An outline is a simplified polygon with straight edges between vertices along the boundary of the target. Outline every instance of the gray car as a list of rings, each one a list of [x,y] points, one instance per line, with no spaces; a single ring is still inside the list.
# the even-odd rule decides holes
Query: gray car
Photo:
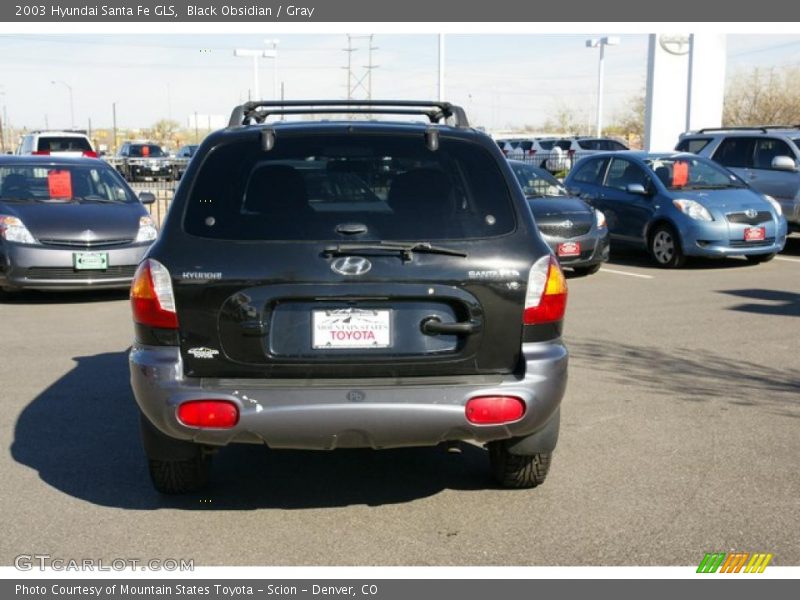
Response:
[[[153,194],[143,194],[140,200],[114,170],[100,159],[23,156],[2,156],[0,160],[0,290],[7,292],[22,289],[40,289],[61,290],[90,288],[125,288],[129,286],[137,266],[158,235],[156,228],[143,204],[155,200]]]
[[[733,171],[753,188],[773,198],[781,205],[783,213],[791,231],[800,231],[800,127],[769,127],[706,129],[683,134],[676,147],[678,151],[694,153],[711,159]]]

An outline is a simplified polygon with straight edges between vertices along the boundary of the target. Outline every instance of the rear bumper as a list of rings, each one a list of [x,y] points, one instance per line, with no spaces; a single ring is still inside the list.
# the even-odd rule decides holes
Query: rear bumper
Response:
[[[542,429],[558,408],[566,388],[568,355],[563,343],[557,342],[523,344],[524,371],[522,375],[441,378],[337,380],[217,380],[185,378],[178,348],[133,345],[129,357],[132,386],[136,400],[145,416],[163,433],[173,438],[220,446],[232,443],[262,443],[274,448],[313,449],[326,450],[342,447],[362,447],[381,448],[436,445],[444,441],[467,440],[485,442],[530,434]],[[195,399],[225,399],[237,404],[241,418],[235,428],[224,430],[199,429],[185,426],[175,417],[178,404]],[[525,414],[519,421],[503,425],[479,426],[466,421],[464,406],[473,396],[502,394],[519,396],[526,404]]]
[[[109,248],[81,248],[67,249],[53,246],[23,245],[6,243],[2,245],[3,267],[0,271],[0,285],[14,289],[70,290],[79,289],[121,289],[130,286],[136,268],[149,248],[151,244],[141,244]],[[100,252],[108,254],[108,269],[104,271],[81,271],[73,269],[73,256],[74,252]]]

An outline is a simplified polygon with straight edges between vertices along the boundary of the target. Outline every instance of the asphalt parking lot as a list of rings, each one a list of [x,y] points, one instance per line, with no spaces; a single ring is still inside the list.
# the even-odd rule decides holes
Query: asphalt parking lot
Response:
[[[0,426],[6,450],[0,459],[3,477],[0,564],[10,565],[17,554],[44,553],[63,558],[192,558],[196,565],[696,565],[707,551],[771,552],[776,565],[800,565],[800,469],[800,378],[798,360],[800,313],[800,236],[792,236],[783,255],[769,263],[752,267],[743,261],[695,262],[678,272],[654,269],[643,255],[618,253],[596,276],[571,279],[566,338],[572,354],[569,386],[563,408],[561,436],[548,481],[536,490],[511,491],[492,488],[485,451],[467,444],[458,455],[436,448],[383,451],[353,450],[325,453],[270,451],[257,447],[228,448],[217,457],[209,492],[175,499],[158,496],[150,486],[138,439],[136,410],[128,384],[126,353],[132,334],[125,293],[51,294],[27,293],[0,305],[3,340],[0,370],[3,404]]]

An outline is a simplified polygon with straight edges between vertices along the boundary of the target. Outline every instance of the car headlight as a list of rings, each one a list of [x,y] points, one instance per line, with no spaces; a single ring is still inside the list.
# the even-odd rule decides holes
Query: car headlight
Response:
[[[158,232],[152,218],[148,216],[141,216],[139,223],[139,229],[135,241],[138,242],[145,242],[154,240],[157,238]]]
[[[0,236],[7,241],[25,244],[37,244],[37,241],[19,218],[12,216],[4,215],[0,215]]]
[[[769,195],[764,194],[764,197],[772,206],[776,212],[778,216],[782,216],[782,208],[780,204],[772,197]]]
[[[598,228],[606,227],[607,223],[606,222],[606,218],[603,212],[599,210],[595,209],[596,224]]]
[[[673,201],[674,206],[692,219],[702,221],[712,221],[713,218],[708,210],[702,205],[696,201],[684,199],[677,199]]]

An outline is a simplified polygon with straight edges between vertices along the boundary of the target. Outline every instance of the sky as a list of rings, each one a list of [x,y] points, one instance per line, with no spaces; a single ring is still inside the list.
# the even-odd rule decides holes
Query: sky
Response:
[[[0,35],[0,102],[12,127],[55,128],[70,126],[69,85],[72,89],[75,127],[110,127],[115,102],[119,128],[149,127],[159,119],[172,118],[186,127],[193,113],[228,116],[232,108],[253,93],[253,59],[233,56],[236,48],[269,48],[265,40],[278,39],[278,80],[283,83],[286,99],[347,98],[347,34],[268,34],[261,35],[157,34],[72,35],[44,34]],[[445,38],[445,99],[463,105],[472,123],[493,130],[540,124],[560,108],[567,107],[592,122],[596,99],[598,51],[584,46],[590,35],[572,34],[501,35],[447,34]],[[438,37],[434,35],[376,34],[372,39],[372,97],[383,99],[433,99],[438,93]],[[608,124],[646,84],[647,35],[620,35],[620,45],[606,48],[605,68],[604,121]],[[800,63],[800,35],[751,35],[728,35],[726,72],[728,77],[740,70]],[[352,75],[356,80],[367,74],[369,38],[353,36]],[[259,80],[262,99],[272,99],[274,59],[260,59]],[[365,97],[366,89],[357,88],[353,97]]]

